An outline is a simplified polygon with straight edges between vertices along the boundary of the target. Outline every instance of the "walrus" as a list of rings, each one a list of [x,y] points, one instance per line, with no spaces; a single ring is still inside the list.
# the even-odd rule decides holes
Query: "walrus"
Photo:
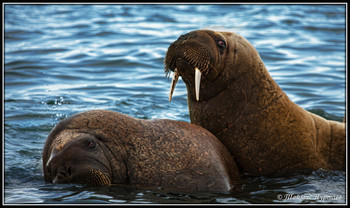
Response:
[[[228,192],[233,188],[240,177],[240,172],[231,155],[218,139],[208,131],[199,126],[187,122],[162,119],[143,120],[112,111],[102,110],[93,110],[76,114],[61,121],[54,127],[48,136],[44,146],[42,158],[45,181],[49,183],[68,183],[85,184],[97,186],[109,186],[115,184],[128,184],[149,187],[160,187],[174,190]]]
[[[309,112],[292,102],[272,78],[268,72],[256,49],[244,38],[236,33],[228,32],[220,32],[208,30],[196,30],[180,36],[177,40],[170,45],[165,56],[164,65],[166,74],[173,72],[173,78],[170,90],[169,101],[171,100],[172,94],[179,76],[181,76],[187,88],[187,96],[191,123],[199,125],[210,131],[226,146],[233,156],[238,166],[244,174],[256,176],[265,176],[290,172],[314,170],[321,168],[332,170],[345,170],[345,162],[346,131],[344,123],[328,120]]]

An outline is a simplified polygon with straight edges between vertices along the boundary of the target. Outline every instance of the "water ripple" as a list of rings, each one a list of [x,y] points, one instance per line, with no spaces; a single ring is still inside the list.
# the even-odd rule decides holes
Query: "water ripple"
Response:
[[[324,117],[336,120],[343,120],[345,109],[345,62],[346,7],[342,4],[334,5],[302,4],[296,5],[227,4],[223,5],[195,4],[148,4],[144,5],[130,4],[36,4],[5,4],[4,9],[4,100],[5,188],[5,203],[341,203],[345,203],[344,172],[319,170],[312,173],[272,178],[263,177],[249,178],[241,190],[227,195],[204,193],[193,195],[181,194],[159,189],[141,190],[134,187],[110,187],[98,188],[73,185],[45,184],[42,179],[41,152],[46,137],[50,131],[58,122],[71,115],[82,111],[96,109],[109,109],[143,119],[165,118],[190,122],[188,111],[186,87],[180,78],[171,103],[167,100],[170,81],[164,74],[163,60],[169,45],[180,35],[195,29],[207,29],[233,31],[245,36],[257,49],[271,75],[292,100],[303,107]],[[341,197],[336,200],[316,198],[311,200],[303,198],[311,194],[322,196],[335,195]],[[298,194],[299,198],[277,200],[277,194]]]

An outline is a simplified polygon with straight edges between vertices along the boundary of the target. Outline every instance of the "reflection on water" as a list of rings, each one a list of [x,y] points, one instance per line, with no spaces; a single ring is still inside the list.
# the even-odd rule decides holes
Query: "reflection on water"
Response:
[[[71,184],[60,185],[44,183],[41,162],[41,153],[45,139],[55,124],[74,113],[95,109],[104,109],[113,110],[139,118],[164,118],[189,121],[185,84],[180,80],[170,104],[168,101],[169,79],[164,76],[163,61],[168,46],[180,35],[195,29],[207,29],[233,31],[245,36],[257,49],[272,76],[293,101],[305,108],[325,117],[336,120],[343,120],[345,110],[345,5],[241,5],[237,4],[225,5],[116,5],[112,4],[98,5],[34,5],[6,4],[4,8],[5,24],[4,40],[5,110],[4,139],[5,203],[316,203],[345,203],[345,172],[320,170],[312,173],[294,174],[290,176],[271,178],[262,177],[245,179],[243,186],[229,194],[203,193],[190,194],[180,193],[159,189],[118,186],[98,188]]]

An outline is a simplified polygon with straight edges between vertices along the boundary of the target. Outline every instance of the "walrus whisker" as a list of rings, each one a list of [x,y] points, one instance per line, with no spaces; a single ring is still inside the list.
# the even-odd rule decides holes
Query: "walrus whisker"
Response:
[[[89,171],[90,173],[89,178],[87,183],[90,183],[94,185],[107,185],[107,186],[111,185],[111,181],[110,179],[106,174],[99,170],[95,169],[90,169]]]
[[[206,76],[209,72],[209,68],[207,66],[203,71],[202,73],[206,72],[205,73]]]
[[[217,74],[218,72],[218,71],[213,65],[209,63],[210,67],[214,69]]]

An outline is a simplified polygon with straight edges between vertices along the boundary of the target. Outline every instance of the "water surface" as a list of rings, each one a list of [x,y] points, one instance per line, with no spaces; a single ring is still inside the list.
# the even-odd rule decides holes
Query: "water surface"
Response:
[[[171,4],[141,5],[119,5],[111,4],[99,5],[59,4],[55,5],[5,4],[4,9],[4,89],[4,204],[29,203],[71,204],[82,203],[184,203],[188,204],[213,203],[239,204],[250,203],[346,203],[345,172],[320,170],[309,173],[292,174],[288,176],[270,178],[266,177],[246,178],[243,186],[229,194],[205,193],[180,193],[158,188],[143,188],[126,186],[94,187],[71,184],[45,184],[43,179],[41,155],[46,137],[54,126],[63,119],[79,112],[96,109],[106,109],[116,111],[141,119],[165,118],[189,122],[185,84],[180,80],[175,91],[172,102],[168,103],[168,92],[171,81],[164,75],[163,60],[168,46],[182,34],[198,29],[207,29],[237,32],[247,38],[257,49],[271,75],[293,101],[304,108],[335,120],[342,120],[345,112],[345,60],[346,5],[273,5],[255,4],[241,5],[237,4],[225,5],[196,4],[182,5]]]

